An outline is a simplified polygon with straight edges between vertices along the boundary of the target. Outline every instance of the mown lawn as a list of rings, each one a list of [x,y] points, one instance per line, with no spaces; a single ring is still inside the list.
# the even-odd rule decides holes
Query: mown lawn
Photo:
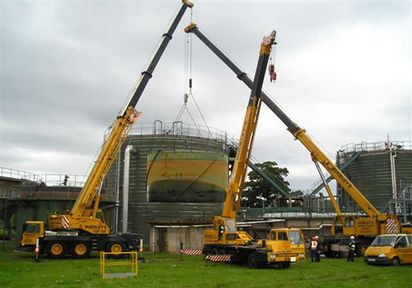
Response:
[[[348,263],[343,259],[324,259],[319,263],[312,263],[306,261],[295,264],[287,270],[271,269],[252,270],[247,268],[229,264],[206,264],[201,256],[183,256],[183,262],[178,255],[144,253],[146,263],[139,263],[139,274],[137,278],[119,279],[101,279],[99,275],[99,259],[96,255],[90,259],[78,260],[69,259],[59,260],[51,260],[43,259],[38,263],[34,262],[31,254],[14,252],[10,249],[3,251],[0,246],[0,287],[43,287],[142,287],[272,287],[326,287],[330,288],[335,287],[412,287],[412,266],[388,267],[376,267],[367,265],[358,257],[355,263]]]

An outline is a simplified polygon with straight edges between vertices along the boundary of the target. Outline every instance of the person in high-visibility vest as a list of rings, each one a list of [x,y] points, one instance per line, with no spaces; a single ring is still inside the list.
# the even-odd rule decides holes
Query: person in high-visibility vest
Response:
[[[310,250],[311,262],[319,262],[317,261],[318,247],[318,242],[316,237],[312,237],[311,243],[310,246]]]
[[[350,236],[349,249],[348,251],[347,262],[354,262],[355,249],[356,249],[355,237],[354,236]]]

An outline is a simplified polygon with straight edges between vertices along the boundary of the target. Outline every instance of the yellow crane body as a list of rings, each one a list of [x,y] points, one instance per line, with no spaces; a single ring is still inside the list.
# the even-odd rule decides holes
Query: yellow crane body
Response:
[[[239,211],[242,197],[242,193],[249,160],[252,149],[262,101],[260,95],[267,64],[271,49],[275,39],[275,31],[269,36],[264,38],[260,48],[258,65],[256,69],[255,80],[249,100],[244,119],[241,135],[229,184],[226,190],[226,196],[221,217],[216,215],[213,219],[213,228],[205,231],[203,239],[204,245],[203,254],[223,254],[231,256],[231,262],[246,263],[252,268],[257,268],[264,265],[277,264],[284,268],[289,267],[291,262],[296,261],[299,257],[299,252],[293,250],[290,242],[286,235],[282,242],[275,239],[269,240],[257,240],[245,231],[241,231],[237,229],[236,220],[236,212]],[[192,23],[191,28],[195,27]]]

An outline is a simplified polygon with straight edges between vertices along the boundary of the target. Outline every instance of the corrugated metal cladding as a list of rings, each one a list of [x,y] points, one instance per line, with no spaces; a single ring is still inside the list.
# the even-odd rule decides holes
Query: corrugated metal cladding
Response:
[[[151,244],[151,250],[155,252],[160,252],[179,253],[180,248],[187,249],[198,249],[203,247],[203,231],[208,227],[193,227],[187,226],[175,227],[154,225],[152,231],[151,239],[156,239]]]
[[[120,159],[115,160],[105,180],[105,188],[108,193],[115,193],[119,189],[121,198],[123,187],[124,152],[127,145],[133,145],[133,150],[130,157],[130,163],[128,229],[129,232],[143,234],[145,243],[148,243],[150,234],[150,226],[149,222],[172,224],[177,223],[200,223],[211,222],[213,216],[221,213],[222,203],[224,200],[224,195],[223,190],[219,197],[221,199],[216,199],[212,202],[150,202],[147,190],[147,171],[148,155],[160,149],[163,151],[204,151],[214,153],[226,153],[227,150],[225,137],[221,138],[208,138],[180,135],[171,135],[166,133],[154,135],[129,135],[126,140],[120,152]],[[121,209],[119,215],[119,227],[121,227]],[[122,201],[120,198],[120,206]]]
[[[389,208],[389,201],[393,199],[391,169],[391,151],[387,142],[381,142],[377,143],[367,143],[357,144],[338,152],[337,161],[338,165],[342,166],[355,152],[360,154],[343,172],[379,211],[383,212],[387,212]],[[392,142],[394,149],[392,153],[396,153],[395,161],[396,181],[398,198],[403,198],[402,194],[405,189],[412,184],[412,145],[408,142]],[[349,196],[342,188],[338,186],[337,195],[338,193],[340,207],[346,212],[358,211],[359,209]]]

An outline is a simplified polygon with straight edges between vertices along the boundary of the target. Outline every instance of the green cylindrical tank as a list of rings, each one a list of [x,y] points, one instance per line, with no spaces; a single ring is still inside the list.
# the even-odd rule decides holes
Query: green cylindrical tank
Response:
[[[147,185],[149,202],[222,202],[224,191],[228,183],[228,156],[221,152],[189,151],[165,151],[159,150],[148,155],[147,160]]]
[[[398,198],[405,198],[404,190],[412,184],[412,143],[408,142],[393,142],[389,144],[387,142],[365,143],[347,145],[337,153],[337,163],[341,166],[347,162],[355,152],[360,154],[354,161],[349,164],[343,172],[355,185],[370,202],[381,212],[388,212],[389,208],[389,203],[393,198],[392,174],[390,169],[394,169],[397,195]],[[345,211],[350,212],[359,210],[356,204],[339,185],[337,192],[341,208]],[[393,161],[394,165],[391,165],[391,155],[393,155]],[[392,144],[393,150],[389,148]]]

